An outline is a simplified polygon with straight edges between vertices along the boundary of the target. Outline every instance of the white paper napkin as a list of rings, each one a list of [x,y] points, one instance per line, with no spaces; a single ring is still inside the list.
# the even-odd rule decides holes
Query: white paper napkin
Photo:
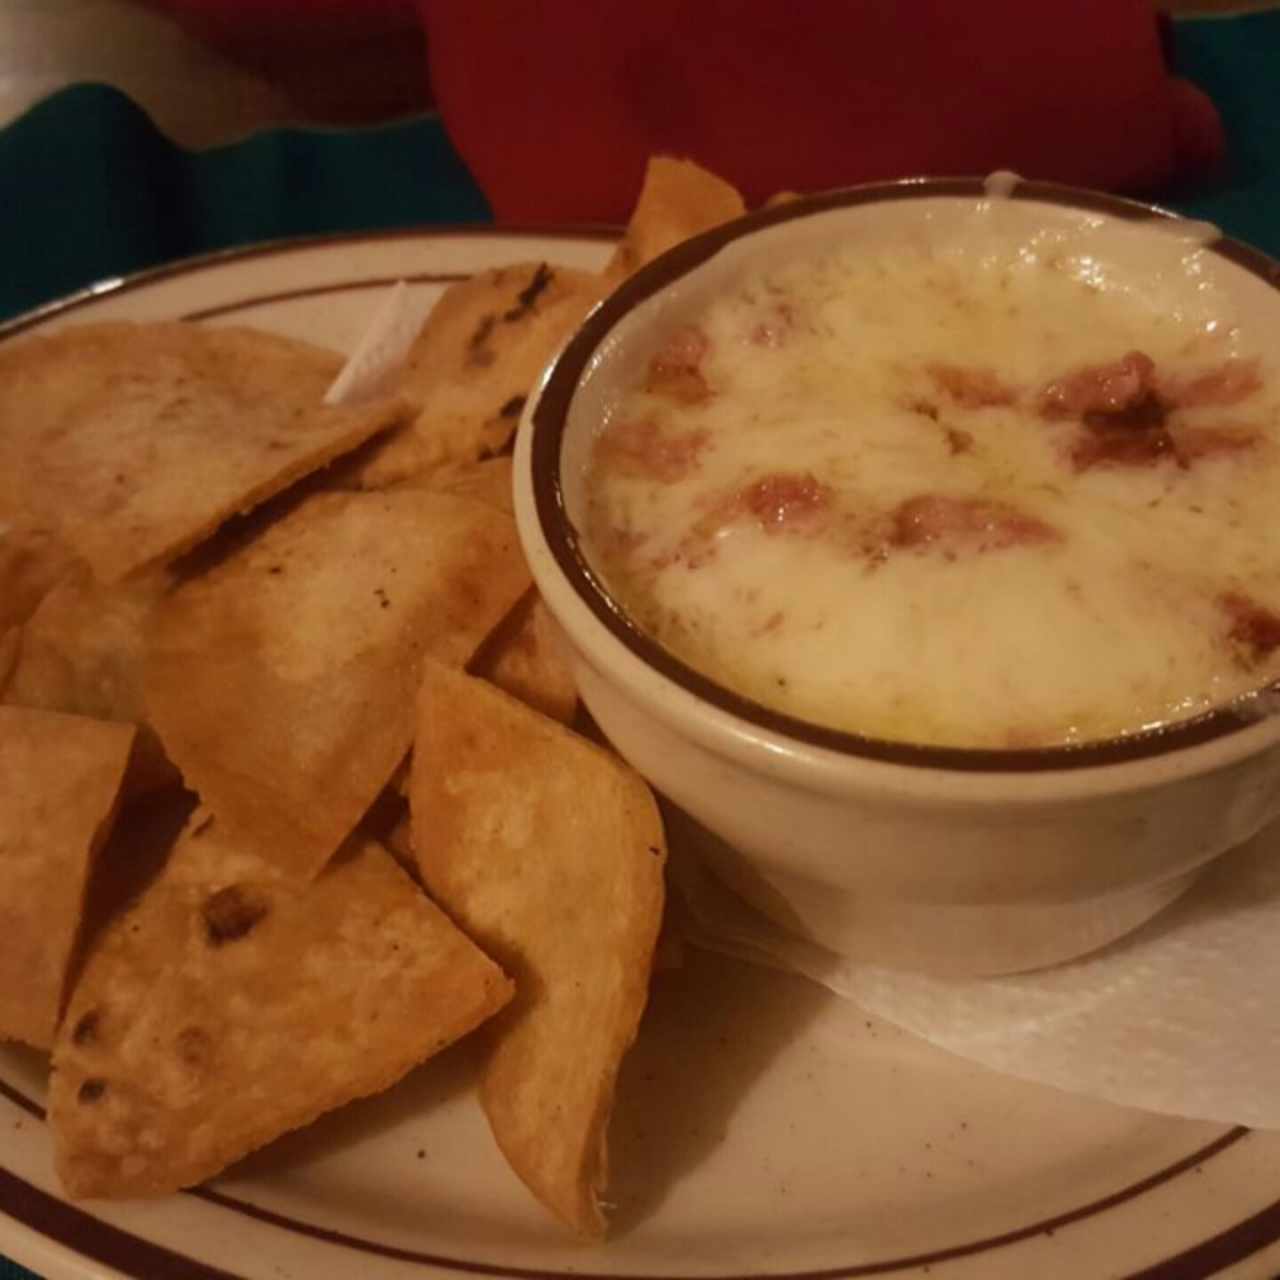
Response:
[[[857,1006],[964,1057],[1009,1074],[1091,1097],[1174,1115],[1267,1129],[1280,1128],[1280,828],[1277,824],[1212,865],[1186,895],[1129,937],[1082,959],[1039,972],[998,978],[946,979],[847,961],[810,943],[790,937],[721,887],[688,853],[672,859],[676,886],[685,905],[691,942],[806,975]]]
[[[324,403],[328,405],[352,404],[372,398],[381,393],[390,377],[401,368],[429,310],[429,304],[414,297],[404,281],[399,281],[382,299],[351,354],[324,396]]]

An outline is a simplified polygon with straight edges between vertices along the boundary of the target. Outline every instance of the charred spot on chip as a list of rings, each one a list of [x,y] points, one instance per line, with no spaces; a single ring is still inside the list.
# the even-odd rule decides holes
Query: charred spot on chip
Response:
[[[503,321],[509,323],[516,322],[532,311],[538,298],[549,286],[554,278],[554,274],[545,262],[539,264],[530,282],[517,296],[517,305],[503,313]]]
[[[506,401],[499,410],[499,418],[514,418],[520,414],[526,403],[526,397],[522,395],[515,395]]]
[[[183,1028],[175,1038],[174,1045],[179,1060],[185,1065],[196,1070],[204,1070],[209,1067],[213,1054],[213,1041],[204,1029],[194,1025]]]
[[[205,902],[202,911],[208,940],[211,946],[220,946],[226,943],[239,940],[247,936],[270,911],[270,904],[263,896],[241,885],[231,885],[212,894]]]
[[[467,362],[474,366],[485,367],[493,363],[494,357],[493,352],[486,346],[496,323],[496,317],[492,314],[487,314],[480,321],[467,342]]]
[[[83,1014],[77,1022],[71,1036],[73,1043],[81,1047],[93,1044],[97,1042],[100,1030],[101,1018],[101,1009],[92,1009]]]
[[[105,1095],[107,1088],[106,1080],[95,1077],[84,1080],[77,1091],[77,1099],[79,1103],[89,1105],[96,1103]]]

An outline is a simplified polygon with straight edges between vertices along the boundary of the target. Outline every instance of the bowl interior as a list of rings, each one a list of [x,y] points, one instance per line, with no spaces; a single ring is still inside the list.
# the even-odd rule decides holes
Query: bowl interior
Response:
[[[1192,319],[1236,323],[1263,331],[1280,321],[1280,267],[1248,247],[1220,238],[1212,227],[1179,219],[1151,206],[1044,184],[1018,184],[1000,191],[978,181],[918,181],[837,192],[752,215],[679,246],[644,269],[592,314],[550,373],[532,415],[534,504],[547,545],[579,598],[625,648],[683,690],[757,727],[824,748],[897,763],[967,770],[1035,770],[1082,767],[1139,758],[1201,743],[1256,723],[1270,702],[1253,694],[1228,706],[1158,729],[1079,744],[1029,749],[938,747],[871,738],[797,719],[745,698],[686,665],[633,624],[610,594],[581,532],[585,525],[586,485],[593,443],[629,387],[635,385],[672,328],[761,263],[811,256],[840,245],[877,253],[918,243],[978,265],[987,259],[1007,260],[1009,255],[1071,258],[1074,270],[1096,271],[1162,309],[1179,310]]]

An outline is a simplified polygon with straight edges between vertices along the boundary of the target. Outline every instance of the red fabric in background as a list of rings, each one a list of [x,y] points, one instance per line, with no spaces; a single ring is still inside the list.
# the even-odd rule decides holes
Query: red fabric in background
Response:
[[[291,39],[307,43],[333,40],[353,33],[360,36],[409,27],[417,21],[415,0],[145,0],[154,7],[171,11],[185,26],[217,43],[240,45]]]
[[[734,182],[753,204],[780,190],[810,190],[915,174],[975,174],[1008,167],[1025,175],[1118,191],[1149,191],[1219,161],[1224,145],[1216,111],[1203,93],[1167,75],[1153,0],[1065,0],[1051,7],[1028,0],[146,0],[175,14],[187,28],[280,81],[320,117],[359,121],[424,105],[433,91],[452,140],[502,220],[623,222],[635,199],[647,157],[656,151],[690,156]],[[427,28],[431,89],[412,54],[419,20]]]
[[[1071,0],[1052,7],[1021,0],[536,0],[419,0],[428,32],[431,82],[446,128],[501,220],[624,220],[637,194],[646,158],[656,150],[690,156],[736,183],[753,204],[782,189],[808,190],[913,174],[975,174],[1006,167],[1028,176],[1120,191],[1150,190],[1220,157],[1222,140],[1216,114],[1205,96],[1167,75],[1151,0]]]

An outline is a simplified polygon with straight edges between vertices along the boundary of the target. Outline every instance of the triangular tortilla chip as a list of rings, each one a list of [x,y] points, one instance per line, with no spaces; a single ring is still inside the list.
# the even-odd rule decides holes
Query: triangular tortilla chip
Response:
[[[746,211],[742,197],[730,184],[691,161],[667,156],[654,156],[649,162],[641,192],[624,237],[603,274],[612,287],[676,244],[722,223],[743,215]]]
[[[525,400],[542,371],[606,290],[603,280],[590,273],[544,263],[525,263],[485,272],[449,287],[436,303],[411,350],[396,390],[419,408],[413,421],[371,450],[357,473],[344,482],[363,488],[384,488],[453,461],[473,461],[501,451],[513,436]]]
[[[198,544],[229,516],[243,512],[398,421],[405,410],[400,401],[386,400],[351,408],[324,407],[320,400],[340,361],[320,348],[254,330],[173,324],[93,326],[17,343],[0,357],[0,466],[15,467],[33,515],[51,521],[104,582],[113,582],[145,566],[170,559]]]
[[[0,345],[0,520],[21,527],[29,525],[45,529],[47,522],[32,517],[33,508],[43,507],[29,472],[28,458],[38,440],[105,387],[111,354],[136,330],[133,324],[120,322],[72,327],[60,334],[13,340]]]
[[[228,830],[268,851],[278,866],[304,879],[315,875],[354,827],[401,762],[412,742],[415,697],[423,655],[461,667],[529,584],[512,519],[485,503],[451,495],[411,490],[385,493],[319,493],[306,498],[207,572],[184,582],[158,607],[147,653],[144,683],[147,717],[187,781]]]
[[[490,503],[509,514],[514,515],[513,478],[513,461],[509,454],[479,461],[449,464],[430,474],[427,486],[438,491],[468,496]]]
[[[514,515],[513,476],[513,459],[509,453],[474,461],[446,462],[425,471],[406,476],[392,484],[378,487],[400,489],[415,488],[472,497],[494,506],[510,515]],[[367,455],[362,451],[331,470],[319,487],[325,490],[343,492],[362,491],[359,481],[359,459]]]
[[[93,862],[111,827],[134,733],[132,727],[36,710],[0,707],[0,1039],[17,1038],[42,1049],[51,1047],[61,1012],[66,978],[83,914],[85,893]]]
[[[142,660],[146,631],[152,610],[167,582],[161,573],[150,574],[110,587],[97,583],[84,564],[77,564],[52,587],[21,630],[17,658],[3,700],[11,704],[131,723],[140,727],[125,789],[134,794],[179,782],[177,770],[168,762],[159,739],[146,723],[142,689]]]
[[[375,842],[355,842],[317,881],[303,888],[286,882],[252,850],[226,838],[204,815],[197,815],[177,844],[164,871],[136,906],[103,933],[86,962],[55,1049],[49,1109],[59,1175],[70,1195],[107,1197],[162,1194],[206,1180],[240,1157],[337,1106],[387,1088],[413,1067],[486,1020],[510,998],[511,983],[421,892]]]
[[[599,1201],[607,1178],[606,1132],[619,1065],[634,1037],[647,997],[651,959],[663,912],[665,843],[653,795],[637,775],[614,756],[478,679],[428,663],[423,684],[411,782],[414,846],[424,883],[435,899],[517,981],[517,998],[494,1026],[494,1042],[484,1077],[481,1097],[497,1142],[518,1175],[557,1216],[585,1235],[599,1235],[605,1226]]]
[[[21,631],[19,627],[14,626],[6,629],[0,629],[0,701],[4,701],[13,670],[16,666],[19,653]]]
[[[537,591],[532,589],[516,606],[487,640],[468,667],[470,673],[481,676],[526,704],[565,725],[573,720],[577,708],[578,694],[567,652],[567,642]]]
[[[0,515],[0,628],[20,624],[26,620],[51,588],[76,562],[76,557],[51,530],[24,523],[6,523]]]

